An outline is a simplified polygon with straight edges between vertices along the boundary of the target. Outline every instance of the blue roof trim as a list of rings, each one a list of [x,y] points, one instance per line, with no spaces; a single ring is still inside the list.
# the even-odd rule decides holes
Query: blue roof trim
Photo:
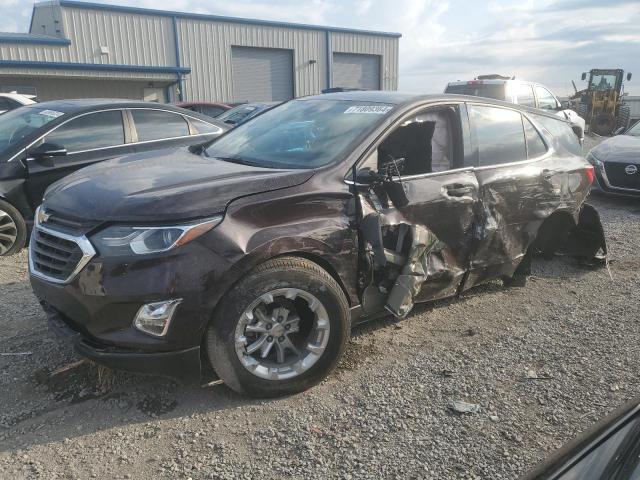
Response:
[[[120,65],[116,64],[95,64],[58,62],[30,61],[0,60],[0,68],[7,67],[38,68],[50,69],[73,70],[88,71],[92,70],[145,73],[158,73],[187,74],[191,72],[191,69],[187,67],[161,66]]]
[[[203,20],[238,23],[280,27],[348,33],[363,34],[400,38],[403,34],[392,32],[384,32],[344,28],[340,27],[322,26],[275,21],[263,20],[257,20],[242,18],[215,15],[190,13],[134,7],[87,2],[72,0],[58,0],[61,7],[71,7],[88,9],[114,11],[118,12],[184,18],[188,19]]]
[[[27,44],[39,44],[58,45],[67,46],[71,44],[71,42],[69,39],[57,38],[53,37],[49,38],[43,38],[40,36],[29,37],[28,34],[18,34],[14,35],[0,35],[0,43],[9,43],[16,44],[14,43]]]

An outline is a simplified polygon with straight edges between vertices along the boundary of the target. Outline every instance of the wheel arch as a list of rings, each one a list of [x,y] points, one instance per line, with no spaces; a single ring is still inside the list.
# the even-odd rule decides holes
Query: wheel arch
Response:
[[[536,250],[544,255],[551,255],[557,251],[565,242],[571,229],[576,226],[576,221],[575,214],[568,210],[563,209],[554,211],[553,213],[544,219],[537,231],[532,245]]]

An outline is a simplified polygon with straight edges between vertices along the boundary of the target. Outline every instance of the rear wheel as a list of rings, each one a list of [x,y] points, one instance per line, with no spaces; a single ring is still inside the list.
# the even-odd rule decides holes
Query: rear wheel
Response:
[[[619,106],[619,109],[617,119],[617,123],[616,130],[623,128],[626,130],[629,126],[631,113],[630,111],[630,107],[626,105]]]
[[[587,120],[588,112],[588,107],[586,104],[582,104],[582,103],[578,105],[577,110],[577,114],[584,119]]]
[[[205,348],[214,370],[228,386],[239,393],[257,397],[273,397],[300,392],[318,383],[334,369],[347,344],[350,332],[350,312],[344,293],[333,277],[315,263],[301,258],[283,257],[263,263],[235,286],[219,305],[205,335]]]
[[[4,201],[0,200],[0,256],[10,255],[17,252],[24,247],[26,240],[26,224],[20,213],[11,205]]]

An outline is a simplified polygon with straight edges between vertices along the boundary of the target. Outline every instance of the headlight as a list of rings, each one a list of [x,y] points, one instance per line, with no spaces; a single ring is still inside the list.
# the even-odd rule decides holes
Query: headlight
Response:
[[[223,220],[221,215],[216,217],[194,223],[170,226],[127,226],[115,225],[102,230],[90,238],[101,255],[109,257],[118,256],[142,255],[167,251],[190,242],[218,225]]]
[[[598,159],[594,156],[592,152],[590,151],[587,155],[586,160],[590,163],[595,166],[601,169],[605,168],[604,167],[604,164]]]

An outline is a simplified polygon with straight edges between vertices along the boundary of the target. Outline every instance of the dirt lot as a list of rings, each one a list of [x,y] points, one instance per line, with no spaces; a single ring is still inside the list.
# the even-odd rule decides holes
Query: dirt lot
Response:
[[[44,316],[29,288],[25,254],[0,260],[0,478],[279,478],[287,474],[297,478],[515,478],[582,430],[638,393],[640,364],[640,258],[637,251],[640,234],[640,201],[595,197],[590,200],[600,211],[610,243],[612,282],[605,269],[586,269],[565,258],[535,262],[533,275],[525,288],[504,289],[500,283],[491,283],[466,293],[462,298],[418,307],[404,322],[386,319],[358,328],[339,370],[321,385],[301,395],[279,400],[255,401],[239,397],[222,385],[184,385],[163,379],[108,372],[85,363],[51,379],[48,373],[79,358],[47,330]],[[480,412],[459,416],[446,408],[452,399],[480,404]]]

